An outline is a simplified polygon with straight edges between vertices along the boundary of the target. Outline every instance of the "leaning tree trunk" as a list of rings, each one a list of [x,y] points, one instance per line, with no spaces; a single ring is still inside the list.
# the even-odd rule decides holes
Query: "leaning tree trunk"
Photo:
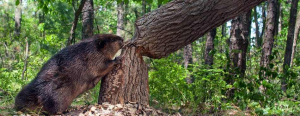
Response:
[[[205,64],[211,66],[213,65],[213,60],[214,62],[213,58],[214,58],[212,53],[211,52],[213,49],[214,51],[214,40],[216,36],[216,28],[214,28],[214,29],[210,31],[207,35],[207,38],[205,52],[205,59],[204,57],[205,61]],[[222,33],[223,31],[223,27],[225,26],[222,26]]]
[[[90,37],[93,36],[93,25],[94,15],[93,0],[86,0],[86,1],[82,10],[82,39],[85,39]]]
[[[21,29],[22,14],[22,0],[19,0],[19,5],[16,6],[15,13],[15,32],[14,33],[16,38],[19,38]]]
[[[123,63],[114,69],[103,79],[100,92],[99,103],[108,102],[113,104],[125,102],[136,102],[147,105],[149,102],[148,71],[147,66],[143,60],[143,56],[147,56],[151,58],[163,58],[191,43],[209,31],[219,26],[242,13],[248,11],[265,0],[187,0],[174,0],[162,6],[158,9],[146,14],[138,19],[135,24],[135,35],[132,40],[128,41],[127,45],[123,48],[121,56],[123,59]]]
[[[76,10],[74,18],[72,25],[71,32],[70,30],[70,35],[67,41],[67,46],[72,45],[70,44],[75,43],[75,34],[78,21],[78,19],[80,15],[86,1],[87,0],[82,0],[78,9]]]
[[[283,68],[284,73],[286,73],[290,66],[292,58],[291,56],[292,56],[293,43],[295,28],[297,13],[298,1],[300,0],[292,0],[292,6],[290,10],[290,11],[289,28],[287,37],[285,53]],[[286,89],[286,80],[287,80],[286,78],[282,78],[282,90],[285,91],[286,91],[287,87]]]
[[[275,30],[275,23],[276,5],[278,2],[278,0],[268,0],[268,12],[265,32],[262,53],[260,64],[261,67],[268,68],[268,66],[270,62],[269,56],[271,55],[273,47]],[[264,73],[263,71],[263,76],[265,76]]]

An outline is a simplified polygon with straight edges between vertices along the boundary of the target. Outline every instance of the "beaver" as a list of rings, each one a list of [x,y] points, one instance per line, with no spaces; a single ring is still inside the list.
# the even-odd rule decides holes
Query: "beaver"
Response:
[[[17,94],[15,101],[15,109],[19,111],[33,111],[37,109],[40,109],[49,113],[50,114],[60,114],[67,109],[75,98],[84,92],[94,87],[108,72],[112,70],[115,65],[121,63],[121,58],[116,58],[113,60],[114,55],[122,48],[123,44],[123,39],[118,36],[110,34],[99,34],[87,39],[86,39],[76,44],[67,47],[63,49],[56,54],[45,63],[40,71],[34,79]]]

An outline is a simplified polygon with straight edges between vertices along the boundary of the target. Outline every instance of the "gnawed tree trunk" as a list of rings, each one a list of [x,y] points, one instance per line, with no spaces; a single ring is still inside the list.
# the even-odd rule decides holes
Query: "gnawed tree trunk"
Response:
[[[286,73],[290,66],[291,62],[292,58],[291,60],[294,38],[295,27],[297,14],[298,1],[300,0],[292,0],[292,5],[290,11],[289,28],[287,37],[285,53],[283,68],[284,73]],[[282,90],[285,92],[287,88],[286,87],[286,78],[283,78],[282,81]]]
[[[117,8],[118,14],[117,19],[118,17],[117,22],[117,33],[115,33],[119,36],[124,37],[124,31],[123,33],[124,27],[124,12],[125,14],[124,5],[124,1],[123,1],[119,3],[118,2]]]
[[[293,66],[293,61],[295,54],[297,46],[297,40],[299,36],[300,26],[300,11],[298,11],[297,19],[296,23],[297,21],[295,29],[294,38],[293,46],[291,60],[291,66]]]
[[[214,40],[216,36],[216,33],[217,31],[215,27],[214,29],[210,31],[207,35],[206,47],[205,50],[205,64],[206,64],[210,66],[211,66],[213,65],[214,57],[212,53],[211,52],[213,49],[214,51]],[[223,30],[223,25],[222,28]]]
[[[22,14],[22,0],[19,0],[19,5],[16,6],[15,13],[15,30],[14,34],[16,38],[19,38],[21,29]]]
[[[87,0],[82,0],[78,9],[76,10],[74,18],[72,25],[72,27],[70,33],[70,37],[69,37],[67,42],[67,46],[72,45],[70,44],[75,43],[75,31],[77,26],[78,20],[79,17],[86,1]]]
[[[138,19],[135,24],[135,35],[132,40],[128,41],[127,45],[123,48],[121,56],[124,60],[122,64],[109,73],[103,80],[101,84],[103,84],[100,92],[99,103],[108,102],[113,104],[122,102],[137,102],[145,105],[149,104],[148,72],[147,67],[142,58],[142,56],[147,56],[151,58],[163,58],[191,43],[209,31],[223,24],[227,21],[235,17],[244,12],[248,11],[265,0],[188,0],[190,1],[182,0],[175,0],[147,14]]]
[[[191,65],[193,63],[192,52],[192,44],[188,44],[188,45],[184,47],[184,67],[187,71],[190,63]],[[186,82],[190,84],[193,83],[193,77],[190,76],[192,75],[188,75],[187,79],[186,77]]]
[[[94,13],[93,0],[86,0],[86,1],[82,10],[82,39],[85,39],[90,37],[93,36],[93,27]]]
[[[261,59],[260,64],[261,67],[268,68],[270,61],[269,56],[271,55],[273,47],[274,42],[275,26],[275,21],[276,5],[278,2],[278,0],[268,0],[268,12],[266,25],[267,25],[265,30],[264,41],[263,46]],[[265,76],[264,73],[263,71],[263,76]]]
[[[236,71],[232,72],[235,74],[233,75],[239,74],[243,77],[245,73],[246,67],[246,60],[247,50],[249,42],[249,35],[250,30],[249,25],[251,25],[251,11],[248,11],[247,13],[240,16],[232,20],[231,32],[230,43],[230,58],[233,65],[232,66],[233,69],[238,69],[237,71],[241,73],[237,73]]]
[[[143,62],[143,58],[140,53],[141,53],[141,47],[137,47],[132,44],[128,44],[123,50],[121,54],[122,58],[123,58],[122,62],[123,63],[119,65],[105,77],[103,78],[101,82],[101,86],[99,94],[99,98],[98,103],[100,104],[104,102],[108,102],[112,104],[122,103],[127,102],[137,102],[141,104],[148,104],[149,98],[148,74],[148,68],[144,61]]]

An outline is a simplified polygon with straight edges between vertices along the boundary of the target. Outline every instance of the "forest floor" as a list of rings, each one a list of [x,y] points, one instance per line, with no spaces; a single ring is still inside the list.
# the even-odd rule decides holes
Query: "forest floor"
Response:
[[[147,116],[151,115],[156,116],[179,116],[194,115],[209,116],[213,115],[214,116],[252,116],[256,114],[252,114],[248,111],[242,111],[238,108],[225,111],[205,113],[204,114],[194,113],[182,112],[180,113],[178,112],[170,114],[163,112],[163,110],[158,110],[154,108],[149,106],[145,106],[135,103],[129,103],[121,105],[122,104],[113,105],[106,103],[101,104],[103,105],[84,105],[72,106],[65,112],[61,115],[77,115],[75,116],[82,115],[80,116],[87,115],[108,116],[114,115],[115,116],[126,116],[130,115],[132,116],[136,115],[143,116]],[[15,115],[24,115],[28,116],[33,115],[43,115],[43,111],[42,113],[36,113],[32,112],[30,113],[26,113],[18,112],[13,109],[13,105],[9,105],[7,106],[0,106],[0,116]],[[184,110],[187,111],[188,109]]]

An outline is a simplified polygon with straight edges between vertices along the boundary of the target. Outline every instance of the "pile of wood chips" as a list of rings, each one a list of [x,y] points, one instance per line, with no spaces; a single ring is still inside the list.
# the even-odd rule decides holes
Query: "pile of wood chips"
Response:
[[[90,115],[97,116],[147,116],[151,115],[156,116],[164,116],[168,115],[168,114],[161,112],[163,111],[157,110],[148,106],[141,105],[137,103],[133,103],[121,104],[113,105],[108,103],[104,103],[101,105],[91,105],[87,107],[81,107],[76,109],[72,109],[70,110],[66,113],[63,115],[69,115],[88,116],[92,116]]]

